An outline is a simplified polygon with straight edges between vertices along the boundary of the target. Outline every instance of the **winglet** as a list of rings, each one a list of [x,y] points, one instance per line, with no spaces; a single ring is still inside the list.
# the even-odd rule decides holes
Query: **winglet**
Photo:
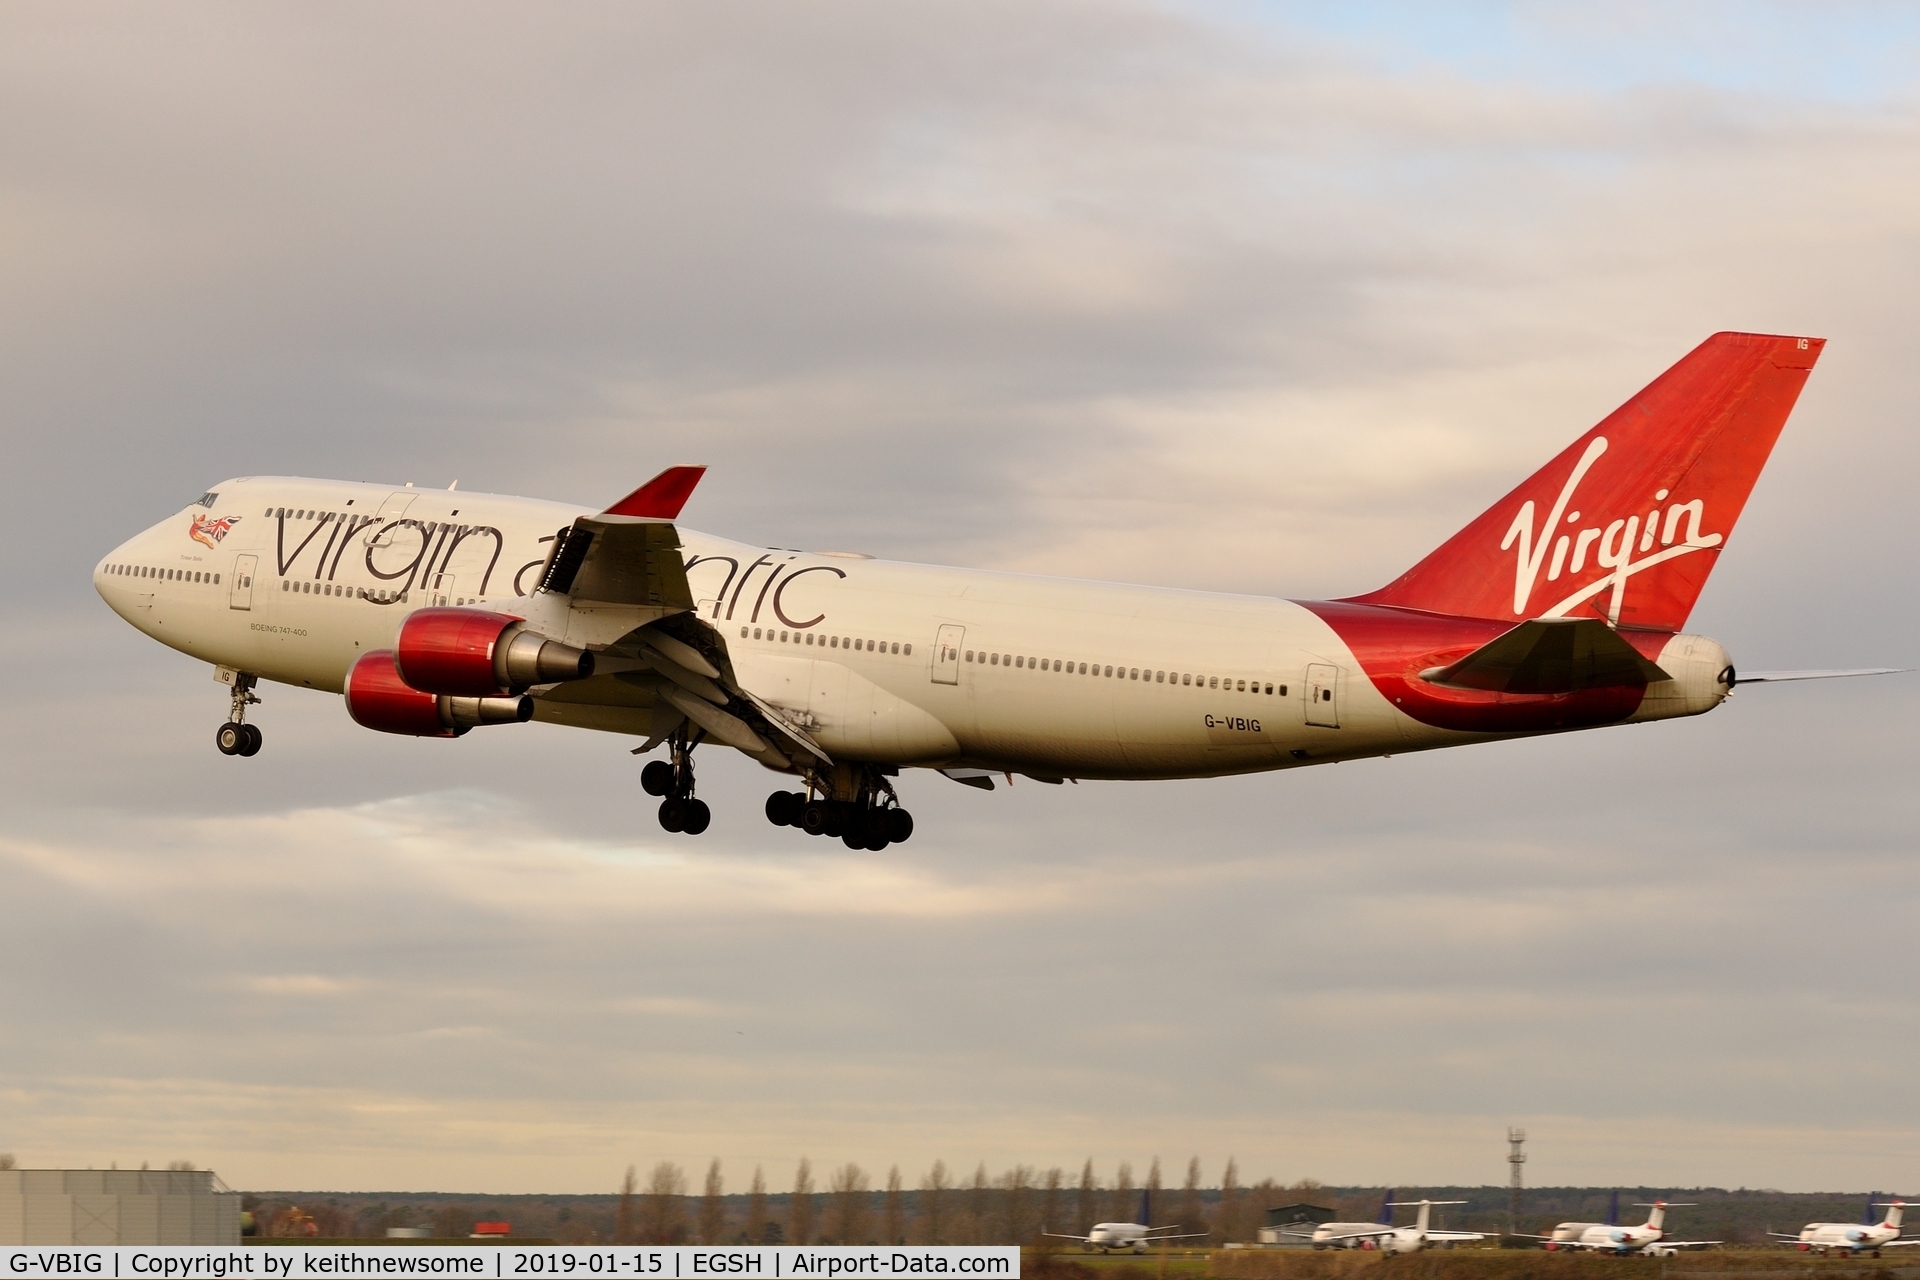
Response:
[[[671,520],[677,517],[706,471],[706,466],[680,465],[668,468],[607,509],[603,514]]]

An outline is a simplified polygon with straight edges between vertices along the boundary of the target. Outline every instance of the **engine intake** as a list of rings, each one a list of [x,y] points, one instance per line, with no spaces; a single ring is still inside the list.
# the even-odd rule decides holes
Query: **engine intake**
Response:
[[[594,673],[593,654],[526,630],[522,618],[479,609],[436,607],[416,610],[402,623],[393,658],[405,683],[422,692],[468,698],[487,698],[521,691],[536,685],[582,679]]]
[[[473,697],[438,695],[413,688],[403,679],[390,649],[365,653],[352,667],[343,690],[350,716],[358,725],[379,731],[414,736],[455,738],[477,725],[525,722],[533,716],[534,701],[525,695]]]

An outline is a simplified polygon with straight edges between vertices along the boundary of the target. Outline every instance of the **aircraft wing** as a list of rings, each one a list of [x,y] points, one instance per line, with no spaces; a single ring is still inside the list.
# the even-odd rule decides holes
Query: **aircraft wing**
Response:
[[[695,608],[686,576],[679,535],[670,520],[604,514],[582,517],[558,536],[542,575],[540,589],[569,597],[575,609],[621,605],[644,613],[646,622]]]
[[[1445,1231],[1428,1230],[1425,1234],[1427,1241],[1448,1242],[1466,1242],[1482,1240],[1486,1238],[1485,1234],[1473,1232]]]
[[[1678,1241],[1661,1239],[1648,1247],[1654,1248],[1669,1249],[1696,1248],[1707,1247],[1721,1245],[1723,1241]]]
[[[1061,1233],[1055,1233],[1043,1231],[1040,1235],[1051,1238],[1061,1238],[1080,1241],[1084,1243],[1090,1241],[1091,1237]]]
[[[1898,1247],[1920,1245],[1920,1236],[1914,1236],[1887,1241],[1877,1247]]]
[[[778,770],[809,761],[832,762],[801,726],[745,689],[735,677],[723,635],[696,615],[674,520],[705,468],[671,467],[600,514],[581,517],[556,535],[533,599],[535,613],[573,643],[591,644],[599,651],[603,675],[554,690],[543,697],[557,703],[652,707],[652,733],[638,754],[649,752],[684,722]]]
[[[583,638],[596,645],[634,627],[695,608],[687,580],[679,536],[673,524],[706,468],[694,466],[670,467],[601,513],[580,517],[556,534],[541,572],[536,596],[564,597],[569,613],[569,630],[597,633]]]
[[[1150,1241],[1161,1240],[1169,1240],[1191,1238],[1200,1238],[1210,1235],[1210,1232],[1201,1232],[1197,1233],[1188,1233],[1172,1235],[1149,1235],[1143,1238]],[[1153,1230],[1165,1230],[1164,1228]]]
[[[1602,618],[1542,618],[1525,621],[1449,665],[1420,672],[1420,679],[1441,686],[1516,694],[1569,693],[1591,688],[1642,685],[1671,678],[1663,669],[1643,656]]]

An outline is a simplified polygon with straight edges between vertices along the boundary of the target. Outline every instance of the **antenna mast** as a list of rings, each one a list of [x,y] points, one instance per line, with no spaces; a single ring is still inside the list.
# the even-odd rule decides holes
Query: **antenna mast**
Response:
[[[1508,1132],[1510,1173],[1508,1215],[1508,1233],[1516,1232],[1523,1188],[1523,1167],[1527,1159],[1524,1147],[1527,1136],[1525,1129],[1510,1126]]]

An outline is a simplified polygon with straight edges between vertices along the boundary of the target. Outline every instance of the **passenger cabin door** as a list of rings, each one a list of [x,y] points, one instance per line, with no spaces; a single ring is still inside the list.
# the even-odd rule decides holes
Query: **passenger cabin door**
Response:
[[[1309,664],[1306,670],[1305,690],[1308,701],[1305,718],[1307,725],[1334,728],[1340,727],[1338,715],[1338,668],[1330,664]]]
[[[248,611],[251,607],[253,580],[257,564],[257,555],[243,554],[236,557],[231,575],[230,594],[230,609]]]
[[[429,593],[429,604],[444,607],[452,605],[455,599],[456,581],[455,574],[435,574]]]
[[[946,624],[939,627],[934,648],[932,671],[932,681],[937,684],[958,685],[964,627],[954,624]]]

